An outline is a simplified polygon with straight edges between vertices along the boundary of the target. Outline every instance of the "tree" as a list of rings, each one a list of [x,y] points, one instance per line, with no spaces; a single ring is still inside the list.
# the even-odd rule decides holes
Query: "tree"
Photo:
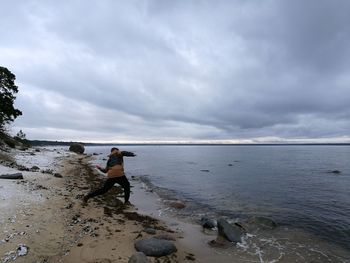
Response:
[[[26,140],[26,134],[21,130],[16,134],[15,138],[17,138],[21,140]]]
[[[15,84],[15,75],[11,71],[4,67],[0,67],[0,130],[3,130],[5,124],[7,124],[13,121],[19,116],[23,113],[19,110],[14,108],[14,100],[16,99],[15,95],[18,91],[18,87]]]
[[[18,142],[22,143],[22,146],[26,147],[30,147],[29,141],[26,139],[26,135],[21,129],[16,135],[15,137],[14,135],[14,139]]]

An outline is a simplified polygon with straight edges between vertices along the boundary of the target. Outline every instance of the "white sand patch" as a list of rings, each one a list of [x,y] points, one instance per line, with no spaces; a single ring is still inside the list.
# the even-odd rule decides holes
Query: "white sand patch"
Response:
[[[34,166],[38,166],[41,170],[45,170],[50,169],[54,171],[57,171],[59,167],[58,166],[59,161],[64,157],[74,153],[67,152],[67,148],[57,148],[49,147],[47,148],[36,148],[40,151],[33,149],[23,152],[19,152],[15,155],[15,159],[18,164],[30,168]]]
[[[50,170],[54,172],[58,171],[60,167],[58,163],[64,157],[71,154],[61,149],[39,148],[39,151],[32,149],[25,151],[12,150],[10,154],[13,156],[17,164],[24,166],[30,169],[34,166],[37,166],[41,169],[36,172],[26,171],[18,171],[17,169],[4,166],[5,165],[0,165],[0,174],[5,174],[22,173],[24,178],[23,180],[16,180],[0,179],[0,225],[16,217],[16,214],[20,213],[32,204],[37,204],[45,201],[47,199],[42,195],[41,191],[33,191],[33,186],[41,184],[54,178],[52,174],[44,173],[41,171]]]
[[[13,216],[13,215],[19,208],[27,205],[34,202],[38,202],[42,201],[42,197],[37,193],[33,193],[26,191],[25,186],[21,184],[18,184],[18,180],[13,180],[1,179],[0,182],[0,222],[1,224]],[[10,168],[0,165],[0,174],[6,174],[17,173],[18,170]]]

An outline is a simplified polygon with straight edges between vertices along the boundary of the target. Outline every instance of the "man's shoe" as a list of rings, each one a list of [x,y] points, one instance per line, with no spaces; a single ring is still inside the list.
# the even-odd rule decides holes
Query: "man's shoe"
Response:
[[[132,206],[132,204],[128,201],[127,201],[123,203],[125,204],[123,205],[128,206]]]

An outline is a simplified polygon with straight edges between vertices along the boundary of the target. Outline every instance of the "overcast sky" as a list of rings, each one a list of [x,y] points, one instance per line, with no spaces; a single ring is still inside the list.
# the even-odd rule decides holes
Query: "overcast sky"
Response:
[[[178,1],[168,0],[150,1],[80,0],[60,1],[0,0],[0,65],[8,68],[16,75],[19,88],[15,105],[24,113],[11,125],[14,132],[22,129],[30,139],[73,140],[102,142],[179,141],[249,142],[306,141],[350,142],[350,0],[276,0]]]

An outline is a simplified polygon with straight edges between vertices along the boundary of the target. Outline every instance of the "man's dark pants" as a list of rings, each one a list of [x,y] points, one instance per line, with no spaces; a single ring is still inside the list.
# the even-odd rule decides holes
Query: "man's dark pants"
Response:
[[[124,196],[125,202],[128,202],[129,201],[130,193],[130,184],[128,180],[125,175],[120,177],[109,178],[107,179],[102,187],[90,193],[86,196],[87,199],[100,195],[102,195],[109,191],[114,185],[116,183],[120,185],[124,190]]]

